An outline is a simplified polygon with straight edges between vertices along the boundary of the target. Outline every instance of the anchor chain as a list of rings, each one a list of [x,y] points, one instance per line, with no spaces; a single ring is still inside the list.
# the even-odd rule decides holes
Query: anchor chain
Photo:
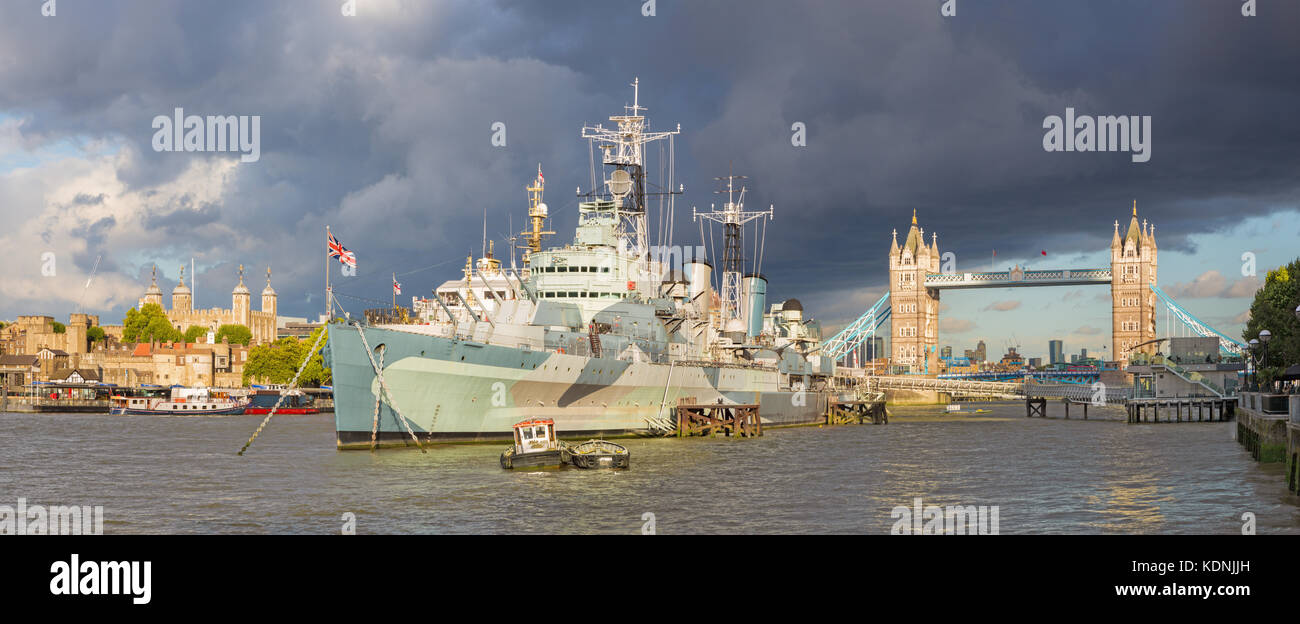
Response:
[[[320,342],[327,332],[329,328],[323,328],[313,344],[306,357],[296,372],[287,389],[281,391],[281,393],[276,403],[237,455],[243,456],[245,451],[247,450],[269,422],[283,402],[288,393],[296,389],[298,381],[307,364],[315,354]]]

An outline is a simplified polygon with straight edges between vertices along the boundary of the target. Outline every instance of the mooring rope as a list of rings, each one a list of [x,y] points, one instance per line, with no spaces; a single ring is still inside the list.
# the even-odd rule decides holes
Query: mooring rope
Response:
[[[379,421],[379,416],[382,400],[382,393],[378,393],[375,400],[372,428],[372,435],[370,451],[372,452],[375,450],[377,442],[377,433]],[[379,357],[379,368],[382,370],[386,349],[380,352]]]
[[[247,450],[269,422],[283,402],[288,393],[296,389],[297,383],[303,371],[310,360],[315,354],[320,342],[327,332],[329,328],[322,328],[306,357],[296,372],[287,389],[281,391],[281,393],[276,403],[243,447],[237,454],[242,457],[244,453]]]
[[[422,453],[427,453],[414,433],[407,419],[403,416],[395,402],[395,398],[393,393],[384,380],[383,375],[382,368],[376,363],[361,326],[358,323],[356,326],[370,362],[375,370],[376,377],[379,384],[382,394],[387,394],[390,406],[398,416],[398,420],[402,422],[410,436]]]

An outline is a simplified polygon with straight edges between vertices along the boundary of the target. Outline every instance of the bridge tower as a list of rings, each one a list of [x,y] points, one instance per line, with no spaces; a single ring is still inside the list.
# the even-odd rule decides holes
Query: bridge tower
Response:
[[[924,231],[918,227],[914,210],[911,227],[901,248],[897,241],[897,230],[894,231],[890,254],[891,364],[909,367],[911,373],[935,375],[938,371],[938,324],[939,290],[925,288],[926,273],[940,273],[940,255],[937,245],[937,235],[932,234],[932,243],[928,246],[924,240]]]
[[[1121,238],[1117,220],[1111,245],[1112,295],[1112,358],[1121,362],[1121,366],[1126,366],[1133,346],[1156,338],[1156,296],[1148,286],[1157,282],[1157,256],[1158,250],[1154,236],[1154,224],[1148,225],[1144,218],[1139,224],[1135,200],[1132,215],[1125,235]],[[1148,345],[1139,351],[1154,351],[1154,345]]]

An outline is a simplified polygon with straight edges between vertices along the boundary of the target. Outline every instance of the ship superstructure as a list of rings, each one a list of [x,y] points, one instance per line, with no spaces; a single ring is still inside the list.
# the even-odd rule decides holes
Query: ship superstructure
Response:
[[[650,132],[639,101],[639,84],[635,82],[633,104],[611,120],[616,127],[586,126],[581,136],[602,153],[599,172],[592,158],[592,188],[579,195],[577,225],[570,243],[543,249],[546,214],[541,170],[528,188],[530,227],[525,233],[524,268],[504,268],[488,246],[477,262],[468,257],[461,276],[434,288],[431,299],[415,298],[411,323],[337,325],[329,333],[328,355],[333,373],[339,447],[399,444],[411,434],[431,440],[509,439],[512,425],[527,418],[552,418],[560,435],[568,437],[671,431],[672,406],[685,396],[700,402],[760,404],[760,415],[768,425],[813,422],[824,414],[834,362],[815,354],[821,331],[794,299],[766,308],[766,279],[756,271],[745,275],[740,230],[745,221],[773,218],[773,211],[745,211],[743,190],[730,178],[728,200],[721,211],[696,214],[723,227],[727,246],[720,297],[717,292],[712,264],[707,258],[651,252],[649,225],[650,202],[658,200],[660,219],[671,218],[674,195],[671,169],[657,185],[646,182],[645,144],[667,139],[671,163],[672,138],[681,131]],[[667,242],[671,226],[659,230],[659,242]]]

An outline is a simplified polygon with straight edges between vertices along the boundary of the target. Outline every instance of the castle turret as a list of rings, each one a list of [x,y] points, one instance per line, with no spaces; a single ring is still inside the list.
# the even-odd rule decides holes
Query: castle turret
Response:
[[[180,277],[177,285],[172,292],[172,311],[177,312],[188,312],[192,310],[192,294],[190,288],[184,284],[184,267],[182,266],[180,270]]]
[[[277,314],[277,295],[271,284],[271,269],[268,265],[267,270],[267,279],[266,286],[261,294],[261,311],[270,314],[273,319]]]
[[[245,285],[243,281],[243,276],[244,268],[242,264],[239,267],[239,282],[232,292],[232,313],[234,322],[251,328],[251,294],[249,290]]]
[[[88,349],[87,337],[89,328],[94,325],[91,315],[80,313],[72,313],[65,328],[65,351],[76,354],[86,353]]]
[[[156,265],[153,266],[152,273],[152,282],[150,286],[147,290],[144,297],[139,300],[140,307],[151,303],[163,307],[163,293],[157,283],[156,278]]]

